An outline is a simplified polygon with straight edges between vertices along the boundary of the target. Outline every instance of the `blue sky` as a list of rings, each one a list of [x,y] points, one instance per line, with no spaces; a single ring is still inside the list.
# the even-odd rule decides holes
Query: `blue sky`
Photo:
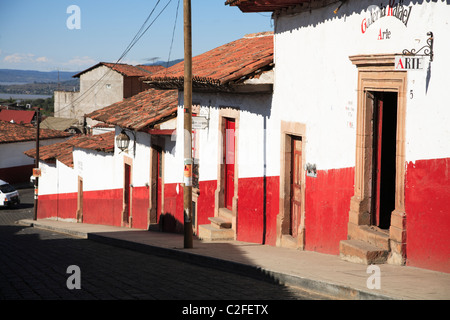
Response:
[[[0,0],[0,69],[12,69],[50,71],[54,70],[71,71],[83,70],[101,61],[108,62],[116,62],[139,30],[156,4],[158,0]],[[197,55],[251,33],[273,30],[273,23],[269,13],[243,13],[237,8],[224,5],[225,0],[192,0],[192,21],[193,55]],[[171,60],[183,58],[183,0],[161,0],[150,20],[151,22],[168,2],[166,9],[124,58],[121,62],[135,64],[148,63],[151,58],[166,61],[168,57],[178,2],[179,6],[178,17],[173,46]],[[66,11],[70,5],[76,5],[80,9],[79,20],[73,20],[75,11]],[[80,29],[68,29],[67,20],[72,23],[76,21],[80,21]]]

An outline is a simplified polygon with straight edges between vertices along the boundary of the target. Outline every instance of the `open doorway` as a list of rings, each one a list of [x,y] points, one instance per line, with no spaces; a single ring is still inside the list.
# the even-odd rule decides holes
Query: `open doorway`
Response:
[[[397,117],[397,92],[372,92],[373,96],[373,151],[372,188],[372,193],[371,224],[377,226],[382,229],[386,229],[390,228],[391,214],[395,209],[396,149]]]

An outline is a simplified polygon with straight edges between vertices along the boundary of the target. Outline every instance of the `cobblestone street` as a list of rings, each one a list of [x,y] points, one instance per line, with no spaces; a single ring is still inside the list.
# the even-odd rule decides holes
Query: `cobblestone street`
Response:
[[[283,286],[243,276],[160,257],[102,244],[89,240],[80,239],[57,233],[17,225],[14,221],[32,217],[33,209],[31,202],[32,190],[21,190],[22,202],[20,208],[0,210],[0,299],[140,299],[191,300],[195,299],[242,300],[318,299],[322,297],[312,295],[297,288]],[[67,268],[73,264],[80,268],[80,276],[81,289],[68,290],[66,283],[72,273],[67,273]]]

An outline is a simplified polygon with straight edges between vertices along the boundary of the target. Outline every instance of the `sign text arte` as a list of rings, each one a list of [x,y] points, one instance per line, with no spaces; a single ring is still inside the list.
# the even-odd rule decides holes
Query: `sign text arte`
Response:
[[[380,7],[376,6],[370,6],[368,12],[369,10],[369,16],[363,19],[361,25],[361,32],[364,34],[369,27],[378,20],[382,18],[391,16],[396,18],[402,22],[406,27],[412,10],[412,6],[408,7],[401,6],[402,0],[398,2],[395,0],[389,0],[389,4],[387,6],[381,5]]]

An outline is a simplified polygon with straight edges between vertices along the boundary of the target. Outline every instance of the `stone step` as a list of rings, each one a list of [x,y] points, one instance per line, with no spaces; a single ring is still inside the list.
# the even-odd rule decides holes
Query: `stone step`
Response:
[[[199,239],[212,241],[225,240],[234,240],[234,232],[235,231],[230,228],[225,228],[220,229],[215,227],[210,224],[207,224],[203,225],[199,225],[198,228],[198,235]]]
[[[352,235],[351,240],[360,240],[368,243],[372,245],[389,251],[390,250],[389,237],[389,231],[381,229],[375,226],[361,225],[355,228],[351,233]]]
[[[232,227],[232,223],[231,220],[225,218],[219,217],[211,217],[209,218],[208,218],[210,222],[211,220],[211,226],[212,226],[218,229],[229,229]]]
[[[232,211],[226,208],[219,208],[218,215],[218,216],[227,220],[232,221],[233,216]]]
[[[366,264],[381,264],[386,262],[388,255],[389,251],[379,247],[373,245],[361,240],[344,240],[340,242],[340,257],[344,260],[357,263]]]

